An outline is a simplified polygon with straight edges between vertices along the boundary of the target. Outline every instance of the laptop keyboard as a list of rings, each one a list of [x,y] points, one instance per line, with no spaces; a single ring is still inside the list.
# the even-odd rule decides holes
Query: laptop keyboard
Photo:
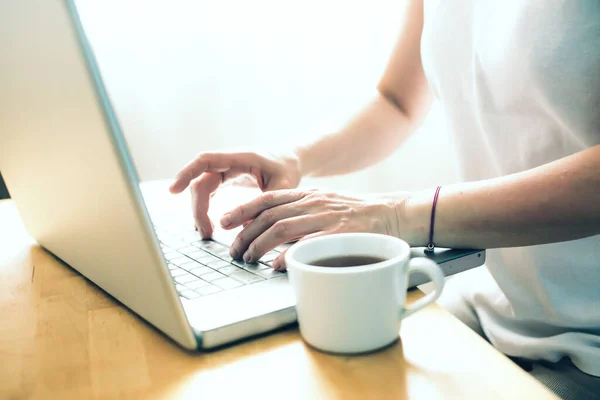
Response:
[[[199,240],[197,232],[179,236],[163,231],[157,230],[157,235],[165,258],[179,294],[184,298],[193,299],[282,276],[286,273],[272,270],[272,261],[281,253],[276,250],[271,251],[263,256],[258,263],[247,263],[242,260],[234,260],[229,254],[229,247],[213,241]]]

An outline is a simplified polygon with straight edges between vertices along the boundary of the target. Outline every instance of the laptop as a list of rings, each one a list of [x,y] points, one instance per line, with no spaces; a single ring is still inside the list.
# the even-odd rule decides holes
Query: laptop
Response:
[[[252,265],[230,258],[228,246],[232,238],[217,234],[214,240],[202,241],[188,224],[172,223],[167,204],[152,198],[144,200],[139,181],[114,111],[110,102],[91,49],[72,0],[20,0],[0,2],[0,48],[2,55],[0,66],[0,168],[26,227],[39,244],[82,274],[152,325],[186,349],[211,349],[288,325],[296,322],[295,301],[286,274],[272,270],[271,261],[284,247],[277,248]],[[481,265],[485,258],[485,251],[439,249],[431,256],[449,275]],[[410,286],[426,282],[426,277],[414,275]],[[228,201],[240,200],[235,191],[228,194]],[[423,255],[423,249],[413,249],[414,254]]]

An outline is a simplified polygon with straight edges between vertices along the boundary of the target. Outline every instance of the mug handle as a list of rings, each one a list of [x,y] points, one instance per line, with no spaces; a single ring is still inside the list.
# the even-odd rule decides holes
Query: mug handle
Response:
[[[435,290],[407,307],[403,307],[400,314],[401,319],[410,315],[430,304],[438,299],[441,294],[444,284],[444,274],[440,267],[436,263],[429,259],[422,257],[418,257],[408,260],[408,274],[416,272],[421,272],[429,276],[435,287]]]

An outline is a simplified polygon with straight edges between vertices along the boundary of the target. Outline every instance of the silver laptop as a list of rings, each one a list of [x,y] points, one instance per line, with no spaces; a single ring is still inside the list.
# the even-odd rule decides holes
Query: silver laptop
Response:
[[[186,349],[209,349],[294,323],[296,319],[293,296],[285,273],[275,272],[269,265],[279,250],[270,251],[259,263],[249,264],[230,259],[227,238],[215,241],[201,241],[196,233],[167,223],[168,210],[146,206],[124,139],[72,0],[0,0],[0,111],[0,168],[28,231],[40,244]],[[486,257],[483,251],[439,250],[432,256],[449,275],[481,265]],[[413,276],[411,286],[425,282],[424,276]],[[152,220],[147,209],[157,213]],[[415,253],[422,255],[422,249],[413,249]]]

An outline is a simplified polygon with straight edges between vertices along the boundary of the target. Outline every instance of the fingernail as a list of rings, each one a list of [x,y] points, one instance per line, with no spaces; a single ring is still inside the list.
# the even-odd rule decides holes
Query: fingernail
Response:
[[[237,259],[239,256],[239,250],[235,247],[231,247],[230,252],[231,257],[235,259]]]
[[[278,271],[280,269],[281,265],[280,261],[278,260],[280,259],[275,259],[272,264],[274,270]]]
[[[224,214],[221,219],[221,223],[222,227],[226,227],[230,225],[231,223],[231,218],[229,214]]]
[[[201,228],[200,230],[201,236],[203,239],[207,237],[206,234],[205,230]]]
[[[244,261],[247,262],[251,262],[251,256],[249,252],[246,252],[243,256]]]

